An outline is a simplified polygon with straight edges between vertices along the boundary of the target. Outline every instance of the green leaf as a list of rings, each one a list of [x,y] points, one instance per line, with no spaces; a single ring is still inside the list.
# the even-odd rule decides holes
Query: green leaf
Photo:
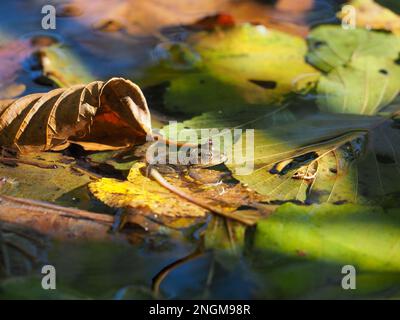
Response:
[[[297,206],[293,204],[285,204],[268,218],[258,223],[254,241],[254,248],[257,250],[280,253],[289,257],[299,256],[299,251],[304,259],[344,265],[354,265],[357,269],[367,271],[380,271],[391,272],[400,270],[400,253],[398,249],[400,234],[400,210],[394,209],[385,211],[378,207],[369,207],[346,204],[338,206],[329,204],[308,206]]]
[[[17,162],[8,160],[3,160],[0,164],[0,176],[4,180],[0,188],[0,194],[8,195],[45,201],[62,201],[64,205],[77,206],[75,199],[68,198],[68,203],[62,200],[62,196],[79,188],[91,181],[90,175],[86,174],[84,170],[80,170],[73,158],[54,153],[34,153],[29,155],[23,155],[19,157]],[[18,168],[13,167],[17,163],[18,163]]]
[[[338,67],[333,70],[327,75],[321,77],[317,87],[318,96],[317,99],[319,107],[324,111],[338,112],[343,113],[365,114],[374,115],[385,106],[392,102],[399,92],[400,88],[400,67],[393,62],[388,60],[382,60],[378,58],[367,57],[365,58],[359,58],[347,66]]]
[[[168,110],[183,112],[189,114],[196,114],[212,110],[229,110],[233,112],[249,106],[258,106],[268,104],[272,102],[281,103],[290,92],[304,89],[317,79],[319,74],[315,69],[305,63],[304,58],[306,51],[306,45],[303,39],[264,27],[245,24],[227,30],[210,32],[200,32],[193,35],[187,40],[187,44],[175,44],[168,48],[158,65],[152,67],[147,73],[148,77],[142,79],[141,84],[146,86],[159,84],[166,81],[169,83],[164,99],[164,103]]]
[[[364,27],[370,29],[379,30],[383,30],[387,31],[392,32],[398,36],[400,33],[400,17],[390,10],[384,7],[383,7],[373,0],[352,0],[348,3],[355,11],[356,13],[354,17],[356,21],[356,25],[359,27]],[[338,17],[342,19],[346,17],[347,12],[344,9],[342,12],[338,13]]]
[[[313,30],[308,39],[309,49],[307,60],[322,71],[328,73],[321,76],[316,88],[317,94],[317,103],[321,110],[329,112],[361,114],[375,114],[393,101],[400,91],[400,66],[397,61],[400,56],[400,38],[393,35],[369,31],[364,29],[346,30],[337,26],[323,26]]]
[[[398,142],[400,137],[397,121],[377,116],[349,115],[306,112],[290,112],[286,107],[250,112],[238,112],[233,115],[227,112],[208,113],[184,122],[176,127],[179,136],[184,137],[185,128],[218,128],[220,133],[225,128],[231,133],[227,136],[234,137],[234,130],[243,129],[236,136],[234,147],[239,155],[232,150],[232,146],[224,145],[225,135],[211,132],[202,136],[202,144],[212,138],[214,148],[228,156],[227,166],[232,172],[235,178],[273,201],[330,202],[382,203],[396,201],[396,196],[400,191],[400,151]],[[165,132],[171,134],[175,126],[165,127]],[[252,132],[244,129],[254,129],[254,137]],[[201,129],[197,134],[200,138]]]
[[[386,33],[369,31],[364,29],[345,30],[339,26],[331,25],[325,25],[313,29],[307,39],[308,46],[309,50],[306,56],[306,60],[315,67],[324,72],[328,72],[338,67],[344,66],[361,57],[371,57],[378,58],[382,60],[387,60],[394,61],[399,58],[400,50],[400,38],[394,35]]]

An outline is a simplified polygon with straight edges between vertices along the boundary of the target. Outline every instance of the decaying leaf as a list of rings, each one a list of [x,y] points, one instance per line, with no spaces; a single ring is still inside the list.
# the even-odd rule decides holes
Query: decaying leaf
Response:
[[[109,233],[115,218],[110,215],[95,213],[77,209],[63,207],[44,202],[25,199],[6,196],[0,196],[0,221],[3,223],[12,224],[24,228],[28,228],[34,231],[50,237],[53,239],[72,240],[76,239],[109,240],[113,238],[120,239],[124,238],[123,234],[113,235]]]
[[[104,178],[89,184],[89,188],[96,198],[113,207],[133,207],[146,214],[163,215],[177,217],[181,216],[196,217],[202,217],[206,215],[206,210],[186,201],[158,184],[158,183],[144,176],[140,170],[145,165],[141,163],[135,163],[131,169],[127,181],[121,181],[109,178]]]
[[[126,146],[130,144],[144,141],[147,134],[151,133],[150,115],[146,101],[139,87],[130,81],[120,78],[113,78],[106,82],[97,81],[84,85],[78,85],[68,88],[55,89],[47,93],[28,95],[13,101],[7,100],[0,103],[0,144],[24,151],[61,149],[65,148],[72,142],[81,144],[87,149],[114,149]]]
[[[384,30],[393,32],[395,34],[400,35],[400,18],[397,14],[375,2],[374,0],[353,0],[348,3],[355,9],[355,13],[354,17],[356,21],[356,25],[360,27],[364,27],[368,29]],[[347,15],[351,14],[347,10],[343,10],[338,13],[338,17],[342,19]]]
[[[218,12],[224,12],[233,16],[236,21],[240,22],[256,21],[256,22],[274,26],[279,29],[283,29],[292,33],[305,35],[307,29],[306,20],[292,21],[289,19],[282,20],[275,17],[276,11],[280,12],[287,9],[287,5],[281,1],[277,4],[276,10],[270,5],[253,1],[217,0],[205,0],[194,2],[190,0],[176,0],[173,2],[166,0],[150,0],[146,1],[126,0],[103,0],[99,1],[94,4],[86,1],[78,0],[72,2],[82,11],[86,13],[78,18],[81,23],[87,26],[96,27],[105,26],[107,23],[113,27],[99,30],[116,32],[122,30],[131,35],[150,35],[155,34],[164,28],[175,27],[179,28],[183,25],[187,25],[205,17],[213,15]],[[312,0],[304,0],[296,2],[296,10],[301,11],[311,10],[311,4]]]
[[[156,85],[162,83],[168,82],[167,89],[164,96],[164,104],[168,110],[183,112],[187,114],[199,114],[206,111],[219,110],[227,110],[234,111],[255,106],[261,107],[273,102],[281,103],[287,94],[293,91],[301,90],[317,80],[320,73],[305,63],[304,58],[306,51],[306,45],[303,39],[260,26],[245,24],[224,30],[216,30],[212,32],[200,32],[189,37],[186,44],[174,44],[165,48],[160,47],[160,59],[159,64],[150,68],[147,75],[141,82],[142,86]]]
[[[112,207],[133,207],[135,211],[143,214],[155,216],[190,217],[204,217],[208,211],[184,199],[160,185],[158,182],[144,176],[142,170],[146,166],[142,163],[135,163],[131,169],[127,181],[121,181],[109,178],[103,178],[89,184],[89,188],[96,198]],[[196,198],[216,207],[221,207],[227,210],[233,211],[242,205],[249,205],[261,200],[260,196],[248,191],[243,187],[239,185],[216,184],[215,186],[203,187],[189,180],[165,176],[169,183]]]

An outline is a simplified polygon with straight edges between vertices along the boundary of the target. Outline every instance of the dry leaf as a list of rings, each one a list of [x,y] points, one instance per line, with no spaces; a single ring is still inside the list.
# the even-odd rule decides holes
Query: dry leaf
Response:
[[[151,124],[150,115],[145,98],[139,87],[130,81],[122,78],[113,78],[106,82],[97,81],[84,85],[78,85],[68,88],[59,88],[46,93],[31,94],[15,100],[6,100],[0,101],[0,145],[15,148],[21,151],[32,151],[59,150],[67,147],[70,142],[78,143],[87,149],[105,150],[118,148],[144,141],[147,134],[151,134]]]

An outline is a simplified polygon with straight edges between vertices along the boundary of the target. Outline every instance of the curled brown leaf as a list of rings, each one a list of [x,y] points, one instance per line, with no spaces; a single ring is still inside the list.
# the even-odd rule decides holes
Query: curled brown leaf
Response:
[[[117,149],[136,143],[145,141],[146,135],[151,133],[151,124],[150,115],[144,95],[138,86],[130,81],[122,78],[113,78],[105,82],[97,81],[84,85],[56,89],[46,93],[40,93],[28,95],[15,100],[0,100],[0,145],[14,148],[23,151],[32,151],[59,150],[65,148],[72,142],[80,144],[86,149],[97,150]]]

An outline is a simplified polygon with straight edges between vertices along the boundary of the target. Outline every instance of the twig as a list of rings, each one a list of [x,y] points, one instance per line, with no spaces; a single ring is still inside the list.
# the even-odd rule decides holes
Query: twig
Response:
[[[244,216],[234,214],[230,212],[225,212],[221,210],[215,208],[206,203],[201,200],[196,198],[189,195],[183,191],[172,185],[167,181],[164,178],[156,169],[150,166],[149,171],[149,175],[157,181],[161,185],[170,191],[187,200],[201,207],[221,216],[227,218],[238,221],[246,225],[251,226],[257,222],[258,218],[253,216],[249,217],[242,217]]]

